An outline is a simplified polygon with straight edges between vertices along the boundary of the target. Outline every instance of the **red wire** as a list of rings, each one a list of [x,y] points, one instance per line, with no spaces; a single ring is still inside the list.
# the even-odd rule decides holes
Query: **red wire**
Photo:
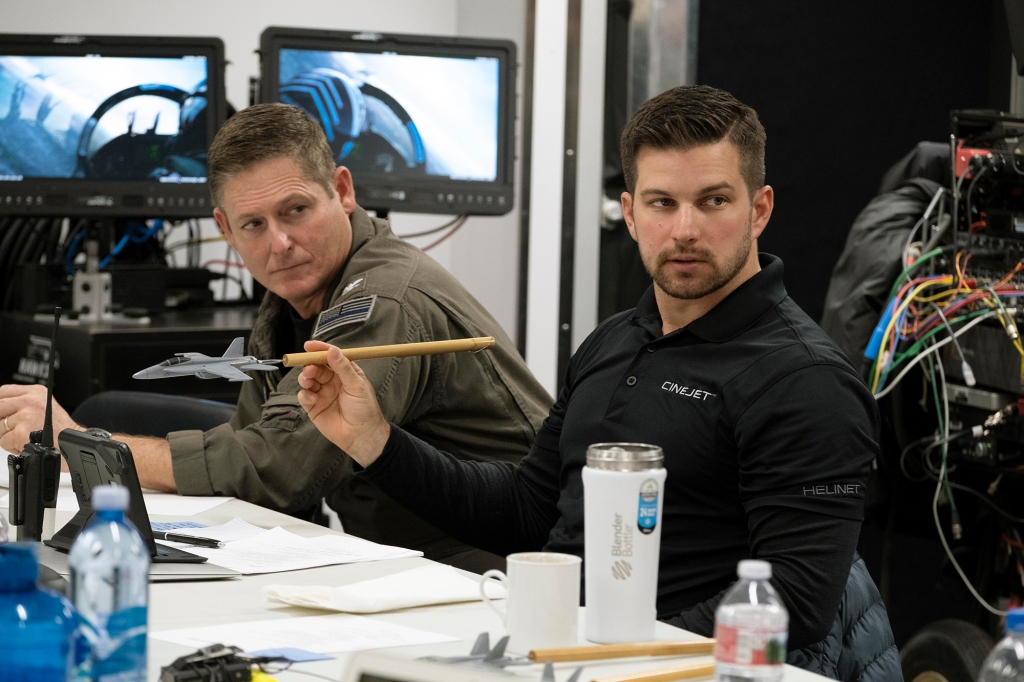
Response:
[[[1024,544],[1011,538],[1007,534],[1003,533],[1002,536],[1003,541],[1012,546],[1020,549],[1024,549]]]
[[[420,249],[425,252],[435,247],[445,241],[460,229],[466,222],[467,218],[463,217],[460,222],[455,225],[452,229],[439,239],[427,246]]]

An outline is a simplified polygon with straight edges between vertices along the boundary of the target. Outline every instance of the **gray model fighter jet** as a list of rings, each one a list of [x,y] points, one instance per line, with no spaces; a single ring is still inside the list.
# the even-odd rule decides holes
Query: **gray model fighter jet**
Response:
[[[280,360],[259,360],[253,356],[244,356],[244,337],[237,337],[221,357],[210,357],[200,353],[178,353],[175,357],[133,374],[134,379],[155,379],[193,375],[203,379],[223,378],[233,382],[252,380],[243,372],[252,371],[274,371]]]

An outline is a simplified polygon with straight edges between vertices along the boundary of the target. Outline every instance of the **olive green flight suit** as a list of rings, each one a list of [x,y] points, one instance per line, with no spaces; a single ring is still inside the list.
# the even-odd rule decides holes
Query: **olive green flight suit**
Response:
[[[324,305],[312,337],[341,347],[350,347],[493,336],[497,346],[481,352],[360,361],[386,418],[440,449],[466,459],[516,462],[526,455],[552,402],[494,318],[441,266],[418,249],[394,236],[385,220],[371,218],[358,206],[351,216],[353,239],[350,255]],[[284,374],[263,373],[243,386],[232,421],[208,431],[182,431],[169,433],[174,478],[180,495],[228,495],[287,513],[300,513],[317,507],[322,497],[338,512],[346,532],[377,542],[421,550],[429,558],[480,571],[502,563],[497,557],[456,542],[353,475],[352,460],[317,431],[297,401],[299,367]],[[262,359],[281,357],[274,345],[279,316],[289,314],[286,302],[269,292],[263,300],[248,346],[248,353]]]

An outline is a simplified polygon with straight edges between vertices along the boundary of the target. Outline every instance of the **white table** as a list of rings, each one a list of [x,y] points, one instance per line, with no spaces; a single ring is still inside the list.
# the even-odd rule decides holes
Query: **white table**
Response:
[[[225,580],[152,583],[150,587],[149,632],[197,626],[315,615],[327,615],[331,612],[268,603],[260,592],[264,585],[279,583],[319,585],[343,585],[398,572],[431,563],[422,557],[316,568],[293,572],[257,575]],[[407,609],[371,616],[380,620],[457,637],[461,641],[442,644],[402,647],[378,651],[399,657],[412,658],[430,655],[465,655],[480,632],[489,631],[492,644],[505,634],[501,620],[481,602]],[[232,500],[201,514],[190,517],[153,516],[154,521],[190,520],[207,525],[219,525],[237,517],[264,528],[279,526],[295,534],[312,537],[334,531],[237,500]],[[624,660],[587,665],[581,679],[585,680],[677,665],[705,657],[661,657]],[[150,637],[148,680],[154,682],[159,679],[160,668],[193,649],[157,640]],[[351,654],[331,654],[335,660],[295,664],[295,668],[340,680]],[[659,640],[703,639],[696,635],[659,622],[655,633]],[[826,678],[786,665],[785,682],[809,682]],[[506,669],[533,680],[540,680],[542,666],[532,665]],[[274,675],[284,682],[310,682],[308,676],[286,671]],[[555,665],[557,680],[564,681],[578,664],[567,663]],[[72,514],[57,512],[57,528],[70,520]],[[582,608],[579,620],[581,627],[584,622]],[[587,643],[581,635],[580,644]]]

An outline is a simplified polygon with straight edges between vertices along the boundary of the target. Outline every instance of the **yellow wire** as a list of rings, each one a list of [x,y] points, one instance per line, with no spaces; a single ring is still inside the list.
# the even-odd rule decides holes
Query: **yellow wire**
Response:
[[[872,392],[874,393],[877,388],[881,373],[882,365],[882,354],[887,352],[888,341],[897,322],[902,313],[914,298],[924,289],[928,287],[933,286],[952,283],[952,276],[944,276],[942,278],[921,283],[911,290],[909,294],[893,313],[886,327],[879,349],[879,359],[876,363],[875,371],[872,383]]]

